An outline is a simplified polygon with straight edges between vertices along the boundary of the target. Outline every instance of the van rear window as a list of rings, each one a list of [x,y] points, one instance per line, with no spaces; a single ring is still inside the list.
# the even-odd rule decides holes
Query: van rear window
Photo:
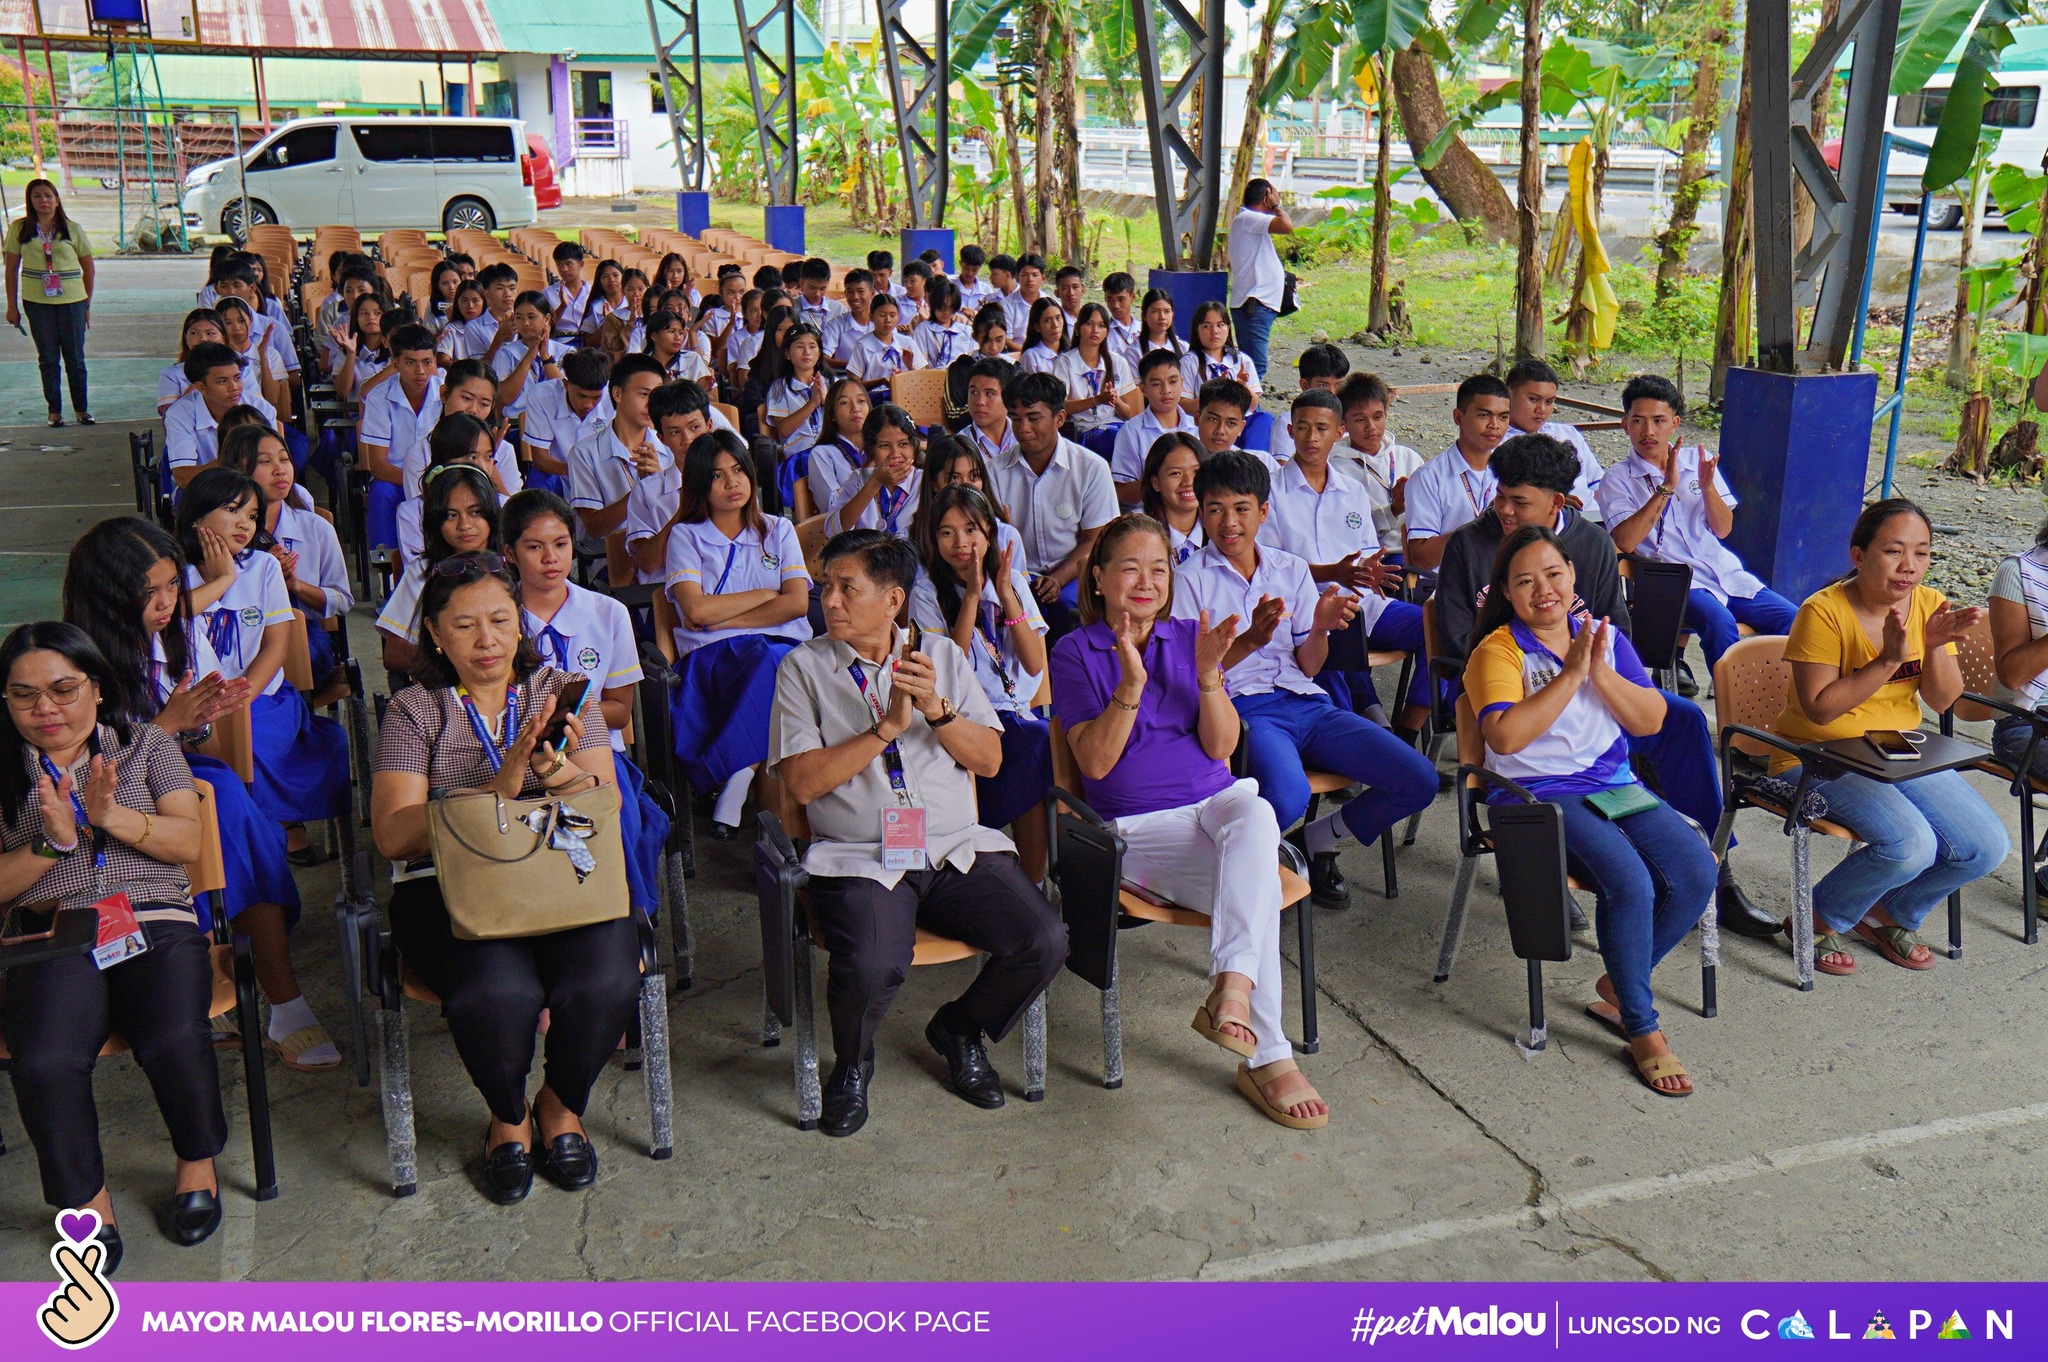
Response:
[[[501,125],[472,124],[436,125],[433,130],[434,159],[438,162],[464,162],[511,163],[517,160],[510,126]]]
[[[2031,128],[2035,126],[2041,93],[2038,86],[1999,86],[1991,93],[1983,106],[1982,125],[1988,128]],[[1899,97],[1894,125],[1901,128],[1931,128],[1939,125],[1948,97],[1947,89],[1931,89]]]

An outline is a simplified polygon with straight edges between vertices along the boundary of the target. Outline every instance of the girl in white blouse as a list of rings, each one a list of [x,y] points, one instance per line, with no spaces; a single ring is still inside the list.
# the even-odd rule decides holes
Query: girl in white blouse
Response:
[[[277,559],[294,605],[306,615],[310,664],[316,683],[326,680],[336,665],[334,634],[322,626],[325,620],[345,620],[354,603],[346,561],[333,524],[318,514],[309,495],[298,487],[290,452],[279,435],[263,426],[242,426],[230,431],[220,440],[219,463],[249,475],[264,492],[266,512],[263,528],[272,541],[271,554]]]
[[[1026,373],[1051,372],[1057,359],[1066,347],[1067,341],[1065,315],[1057,300],[1048,295],[1042,297],[1033,304],[1027,321],[1025,346],[1018,360],[1020,371]]]
[[[1107,459],[1113,454],[1117,432],[1142,406],[1136,374],[1116,359],[1109,343],[1109,315],[1105,305],[1090,302],[1082,305],[1074,326],[1073,347],[1058,355],[1051,372],[1067,386],[1066,418],[1080,444]]]

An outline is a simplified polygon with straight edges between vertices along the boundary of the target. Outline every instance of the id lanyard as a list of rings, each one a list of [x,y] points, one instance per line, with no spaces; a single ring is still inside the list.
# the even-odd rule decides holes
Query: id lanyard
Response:
[[[977,611],[984,624],[975,634],[986,652],[1006,695],[1014,700],[1015,688],[1014,681],[1004,664],[998,643],[997,624],[997,606],[983,601]]]
[[[882,751],[884,767],[892,790],[901,806],[914,808],[914,802],[908,791],[904,765],[897,741],[890,741]],[[849,673],[878,725],[884,720],[884,711],[878,697],[871,688],[865,670],[857,660],[849,664]]]
[[[508,688],[507,705],[502,724],[502,741],[493,737],[465,687],[457,686],[454,691],[464,707],[470,725],[494,774],[502,772],[504,759],[518,730],[518,702],[516,692]]]
[[[83,836],[85,830],[91,828],[93,836],[94,869],[100,882],[99,888],[104,890],[104,874],[107,863],[106,849],[107,833],[90,822],[83,801],[75,785],[69,796],[77,823],[76,836]],[[39,753],[38,757],[44,772],[54,787],[62,784],[62,774],[46,753]],[[94,756],[98,755],[98,743],[96,735],[90,746]]]
[[[1461,486],[1464,490],[1473,509],[1475,518],[1483,516],[1486,508],[1477,494],[1473,490],[1472,474],[1467,470],[1460,470],[1459,475]],[[1485,474],[1481,474],[1479,485],[1483,487]]]
[[[62,280],[54,261],[54,239],[44,234],[42,227],[38,224],[37,237],[45,258],[45,264],[43,272],[43,289],[46,297],[56,297],[61,295],[63,291]]]
[[[908,490],[901,487],[892,488],[884,486],[877,490],[877,500],[884,522],[886,533],[900,537],[899,515],[909,496]]]
[[[796,403],[792,410],[800,410],[803,405],[809,402],[809,388],[793,379],[784,379],[786,399]],[[822,429],[824,410],[821,402],[811,413],[796,433],[808,433],[814,435]]]

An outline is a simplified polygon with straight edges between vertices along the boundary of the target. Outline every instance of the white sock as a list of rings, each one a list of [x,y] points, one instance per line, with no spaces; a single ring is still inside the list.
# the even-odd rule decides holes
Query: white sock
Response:
[[[713,817],[715,821],[730,827],[740,826],[746,800],[754,777],[754,768],[748,765],[733,773],[721,790],[714,804]]]
[[[302,995],[287,1002],[272,1004],[270,1021],[265,1031],[269,1040],[280,1043],[288,1036],[297,1031],[319,1023],[306,998]],[[339,1052],[335,1045],[330,1042],[312,1048],[297,1057],[300,1063],[316,1065],[329,1063],[339,1059]]]
[[[1341,821],[1341,810],[1325,815],[1304,827],[1304,838],[1309,855],[1313,857],[1334,851],[1349,834],[1349,830]]]

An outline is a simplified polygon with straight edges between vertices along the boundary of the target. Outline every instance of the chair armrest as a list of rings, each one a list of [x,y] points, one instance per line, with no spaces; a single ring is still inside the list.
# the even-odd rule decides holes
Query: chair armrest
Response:
[[[1965,691],[1960,698],[1981,705],[2007,717],[2025,721],[2030,727],[2028,742],[2020,760],[2015,765],[2015,777],[2009,792],[2021,798],[2030,796],[2029,784],[2035,759],[2048,733],[2048,716],[1982,694]],[[1953,707],[1943,715],[1946,720],[1952,712]]]
[[[630,609],[651,608],[656,587],[650,584],[637,583],[607,588],[607,593]]]
[[[1512,779],[1478,766],[1461,764],[1454,778],[1461,848],[1464,855],[1477,854],[1484,847],[1477,818],[1478,792],[1469,785],[1467,777],[1477,778],[1481,783],[1506,791],[1520,802],[1527,804],[1542,803],[1530,791]]]
[[[1819,777],[1806,751],[1798,745],[1765,730],[1742,724],[1729,724],[1720,729],[1719,756],[1725,784],[1724,795],[1732,795],[1734,779],[1731,761],[1731,737],[1737,733],[1796,758],[1799,762],[1800,776],[1784,824],[1784,832],[1790,836],[1803,821],[1800,815],[1807,795]]]
[[[1073,815],[1096,829],[1110,831],[1110,825],[1077,796],[1055,785],[1050,788],[1047,796],[1048,814],[1055,814],[1062,805]]]
[[[1983,694],[1966,691],[1959,696],[1960,700],[1977,704],[2009,717],[2024,720],[2030,723],[2037,733],[2048,730],[2048,717],[2029,709],[2014,705]]]

